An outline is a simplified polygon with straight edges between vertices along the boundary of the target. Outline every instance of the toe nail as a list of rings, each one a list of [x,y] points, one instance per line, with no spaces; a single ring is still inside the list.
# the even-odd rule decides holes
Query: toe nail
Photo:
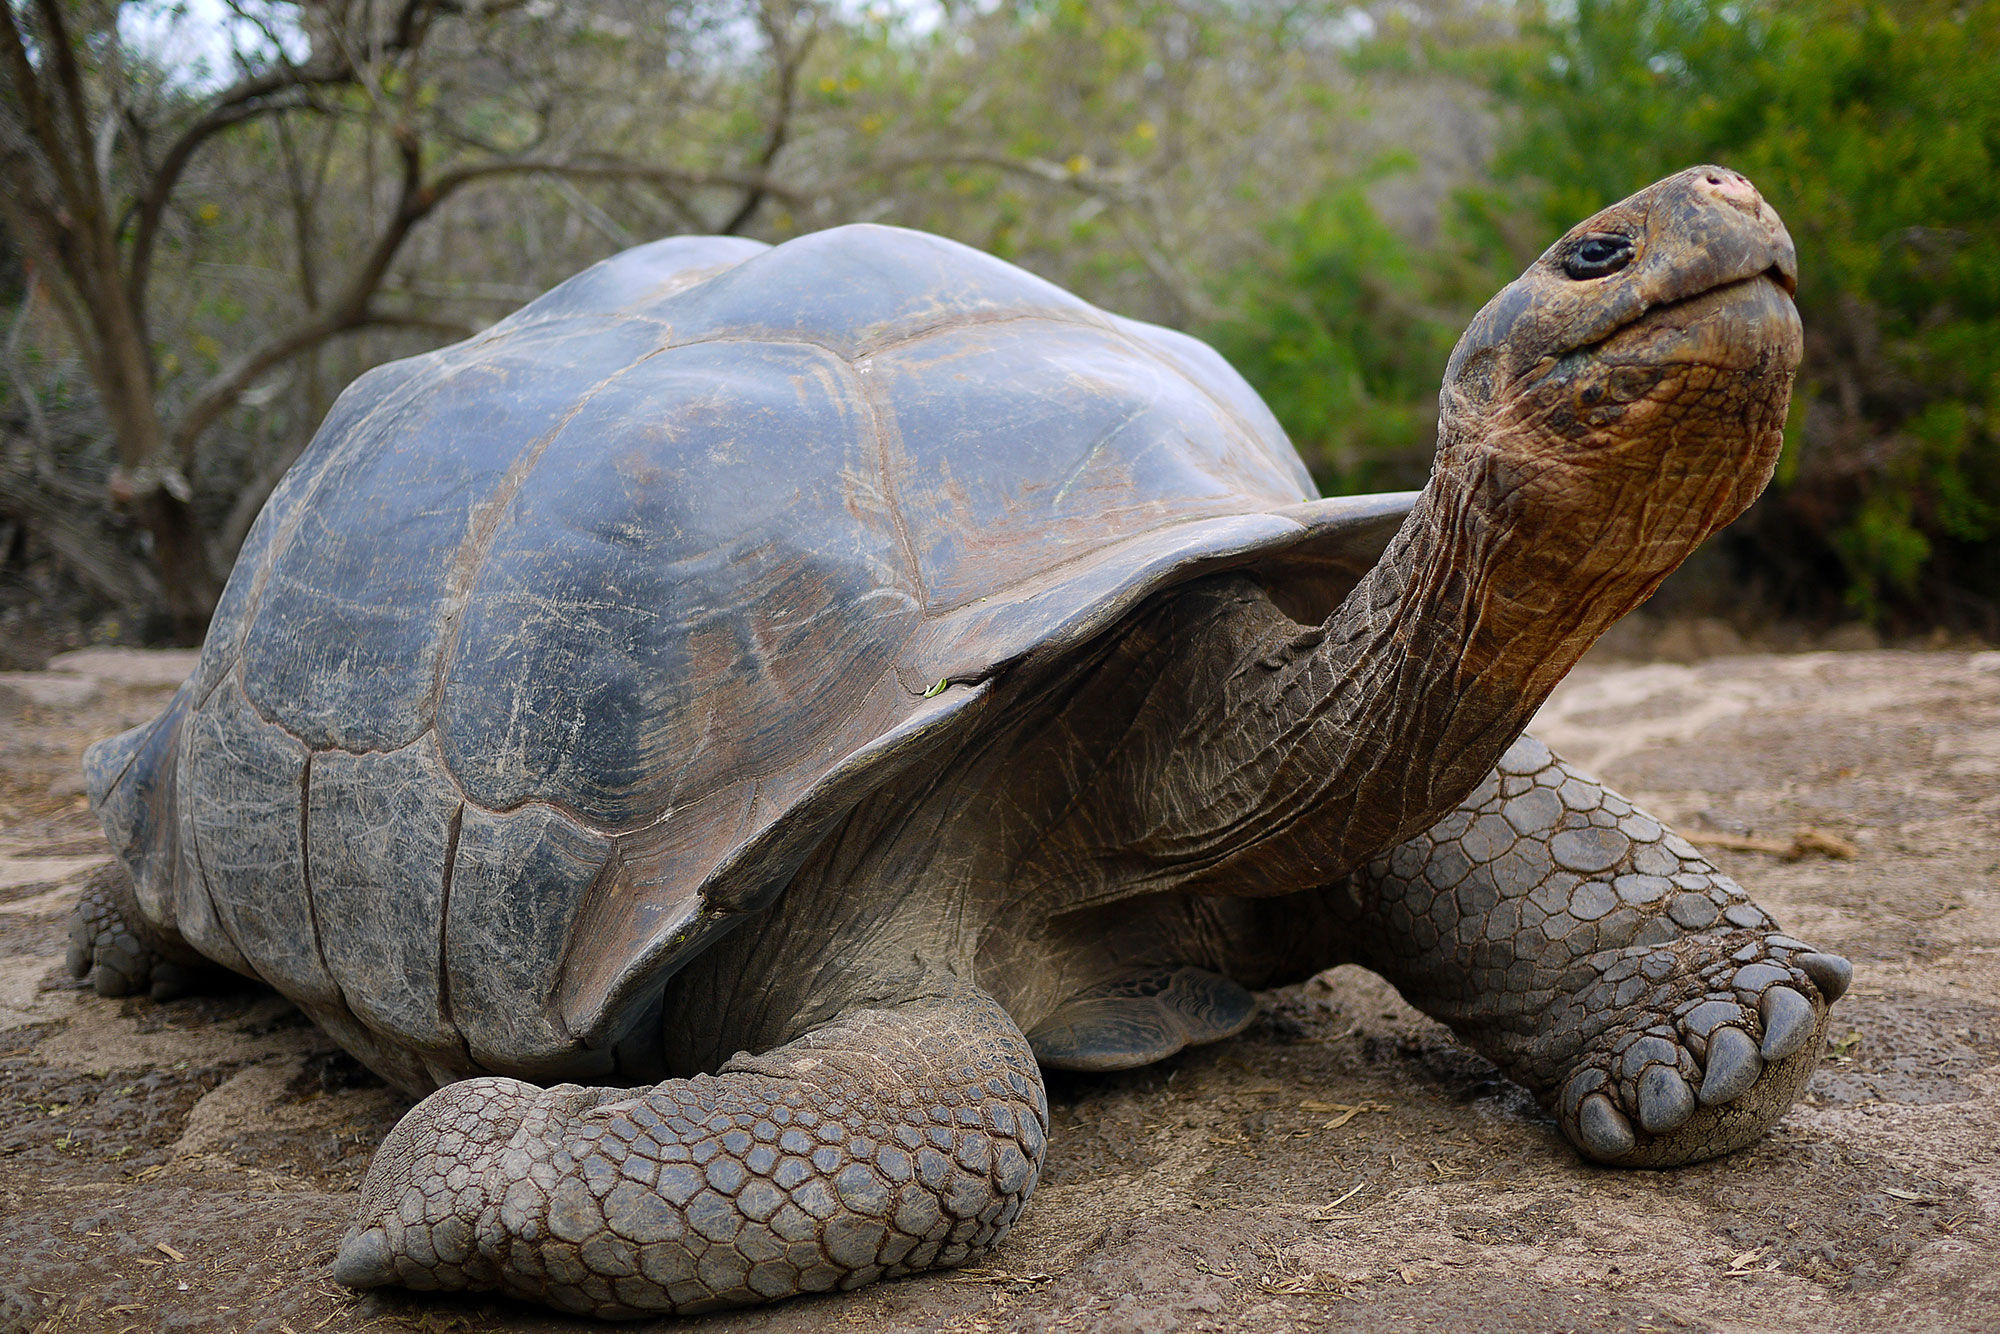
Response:
[[[1789,971],[1767,962],[1753,962],[1737,970],[1730,980],[1739,993],[1761,994],[1768,987],[1790,981]]]
[[[80,932],[72,932],[66,951],[65,963],[71,977],[80,980],[88,974],[92,965],[92,952],[89,939]]]
[[[1560,1111],[1565,1121],[1577,1116],[1581,1101],[1589,1094],[1603,1087],[1609,1081],[1606,1074],[1602,1069],[1588,1068],[1578,1072],[1568,1081],[1561,1098]]]
[[[395,1282],[397,1278],[386,1233],[380,1227],[371,1227],[363,1231],[349,1235],[342,1244],[333,1265],[332,1274],[337,1281],[352,1288],[372,1288]]]
[[[1675,1070],[1667,1066],[1655,1064],[1647,1067],[1638,1082],[1638,1107],[1640,1124],[1648,1133],[1658,1134],[1677,1129],[1690,1118],[1697,1106],[1695,1095],[1686,1082]]]
[[[1793,960],[1809,977],[1825,1001],[1830,1004],[1840,998],[1852,983],[1853,965],[1843,957],[1826,953],[1812,952],[1796,956]]]
[[[1732,1101],[1748,1091],[1756,1082],[1763,1068],[1755,1043],[1741,1028],[1726,1027],[1716,1030],[1709,1040],[1706,1072],[1698,1097],[1701,1104],[1711,1106]]]
[[[1789,987],[1772,987],[1764,993],[1759,1005],[1765,1031],[1759,1055],[1766,1061],[1778,1060],[1792,1055],[1804,1047],[1812,1035],[1817,1019],[1814,1007],[1803,995]]]
[[[1705,1038],[1718,1028],[1736,1022],[1741,1016],[1741,1007],[1734,1001],[1713,1000],[1704,1002],[1694,1008],[1683,1020],[1684,1030]]]
[[[1636,1142],[1631,1124],[1604,1093],[1593,1093],[1584,1099],[1578,1108],[1579,1134],[1585,1151],[1593,1157],[1601,1159],[1615,1159],[1631,1151]]]

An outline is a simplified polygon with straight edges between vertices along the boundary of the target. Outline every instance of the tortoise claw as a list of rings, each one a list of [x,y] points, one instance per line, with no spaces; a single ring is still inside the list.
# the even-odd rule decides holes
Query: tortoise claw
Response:
[[[384,1231],[381,1227],[368,1227],[349,1236],[342,1242],[332,1268],[333,1278],[345,1286],[361,1289],[383,1286],[397,1282],[398,1277],[391,1249]]]
[[[1697,1101],[1693,1091],[1677,1071],[1667,1065],[1655,1064],[1647,1067],[1637,1083],[1639,1123],[1649,1134],[1661,1134],[1678,1128],[1687,1122],[1697,1108]]]
[[[1606,1094],[1597,1091],[1584,1098],[1578,1107],[1578,1127],[1583,1149],[1594,1157],[1605,1160],[1615,1160],[1630,1152],[1637,1142],[1631,1123]]]
[[[1698,1095],[1701,1104],[1709,1106],[1733,1101],[1754,1087],[1764,1065],[1753,1040],[1740,1028],[1724,1027],[1716,1030],[1709,1039],[1705,1076]]]
[[[1795,1054],[1809,1041],[1817,1024],[1817,1014],[1813,1004],[1797,991],[1785,986],[1773,986],[1764,993],[1759,1005],[1764,1027],[1764,1035],[1759,1054],[1764,1061],[1776,1061]]]
[[[1835,1002],[1848,990],[1853,978],[1853,965],[1842,956],[1818,952],[1811,952],[1795,956],[1793,961],[1810,979],[1828,1004]]]

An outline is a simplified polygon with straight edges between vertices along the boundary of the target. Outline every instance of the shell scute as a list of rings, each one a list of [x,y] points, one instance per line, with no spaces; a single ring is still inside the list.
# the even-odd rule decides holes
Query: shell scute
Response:
[[[231,581],[248,580],[258,587],[241,654],[245,689],[256,706],[314,749],[383,750],[404,746],[431,727],[435,680],[448,629],[466,582],[484,561],[483,542],[532,458],[609,376],[658,348],[659,332],[648,324],[532,325],[509,338],[476,340],[423,358],[416,377],[336,433],[322,432],[304,464],[315,472],[313,484],[272,505],[281,521],[261,565],[240,564]]]
[[[660,313],[673,324],[677,342],[704,339],[811,341],[852,359],[934,328],[974,321],[993,322],[1028,316],[1054,317],[1108,329],[1109,318],[1085,301],[1019,268],[945,238],[893,227],[857,223],[803,236],[753,258],[703,284],[699,292]]]
[[[299,834],[307,750],[297,740],[257,717],[234,680],[226,680],[188,725],[186,836],[193,844],[202,883],[184,887],[184,893],[205,895],[214,908],[218,925],[258,975],[269,980],[292,999],[307,1007],[338,1005],[338,990],[325,967],[309,894]]]
[[[534,805],[500,814],[469,806],[463,811],[449,885],[450,904],[442,942],[452,1017],[476,1066],[552,1078],[601,1077],[610,1073],[609,1055],[590,1065],[579,1062],[573,1037],[554,1016],[552,993],[575,927],[575,916],[594,882],[612,866],[616,846],[610,837],[583,828],[552,807]]]
[[[357,432],[364,420],[392,412],[405,392],[427,380],[424,358],[412,358],[373,368],[358,378],[337,399],[308,448],[280,480],[247,533],[213,615],[193,679],[197,700],[205,699],[238,660],[274,546],[282,546],[289,535],[290,520],[298,513],[301,500],[315,490],[326,467],[342,452],[333,445]]]
[[[673,297],[771,249],[766,244],[738,237],[682,236],[661,239],[620,252],[575,275],[489,329],[489,337],[509,333],[524,325],[562,318],[646,315]]]
[[[349,1009],[370,1029],[397,1037],[429,1068],[457,1073],[464,1068],[462,1045],[447,1013],[439,941],[444,919],[447,878],[459,800],[443,773],[433,737],[427,736],[394,751],[355,754],[333,751],[314,756],[307,788],[307,873],[327,964]]]
[[[531,799],[559,801],[602,829],[634,829],[747,775],[774,779],[841,737],[867,692],[890,671],[915,607],[881,490],[871,421],[845,365],[821,348],[799,344],[704,344],[667,349],[605,385],[559,432],[499,524],[490,555],[466,600],[460,646],[447,670],[437,721],[447,763],[475,803],[502,810]]]
[[[1260,438],[1201,389],[1132,340],[1071,322],[1036,321],[952,327],[868,359],[871,388],[881,406],[901,514],[915,556],[929,614],[935,618],[1017,582],[1022,572],[1088,559],[1122,539],[1187,521],[1297,503],[1311,493],[1282,437]]]

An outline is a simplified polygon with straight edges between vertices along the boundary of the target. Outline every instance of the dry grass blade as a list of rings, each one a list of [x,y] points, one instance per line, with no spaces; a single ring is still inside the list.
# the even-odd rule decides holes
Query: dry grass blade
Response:
[[[1322,1123],[1319,1128],[1323,1130],[1339,1129],[1345,1126],[1357,1116],[1365,1112],[1387,1112],[1393,1109],[1389,1105],[1378,1103],[1365,1103],[1355,1104],[1333,1103],[1310,1099],[1299,1102],[1300,1110],[1316,1114],[1325,1113],[1335,1114],[1332,1119]]]
[[[1860,846],[1841,835],[1815,827],[1803,827],[1789,839],[1734,834],[1718,831],[1699,829],[1680,831],[1687,840],[1701,846],[1756,852],[1776,856],[1786,861],[1798,861],[1812,855],[1839,860],[1852,860],[1860,856]]]

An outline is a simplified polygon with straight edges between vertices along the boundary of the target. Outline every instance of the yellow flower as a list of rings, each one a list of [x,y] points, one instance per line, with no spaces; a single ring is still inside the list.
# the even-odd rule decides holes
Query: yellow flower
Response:
[[[197,215],[200,220],[205,223],[213,223],[217,221],[221,214],[220,206],[215,203],[211,202],[203,205],[199,208]]]

